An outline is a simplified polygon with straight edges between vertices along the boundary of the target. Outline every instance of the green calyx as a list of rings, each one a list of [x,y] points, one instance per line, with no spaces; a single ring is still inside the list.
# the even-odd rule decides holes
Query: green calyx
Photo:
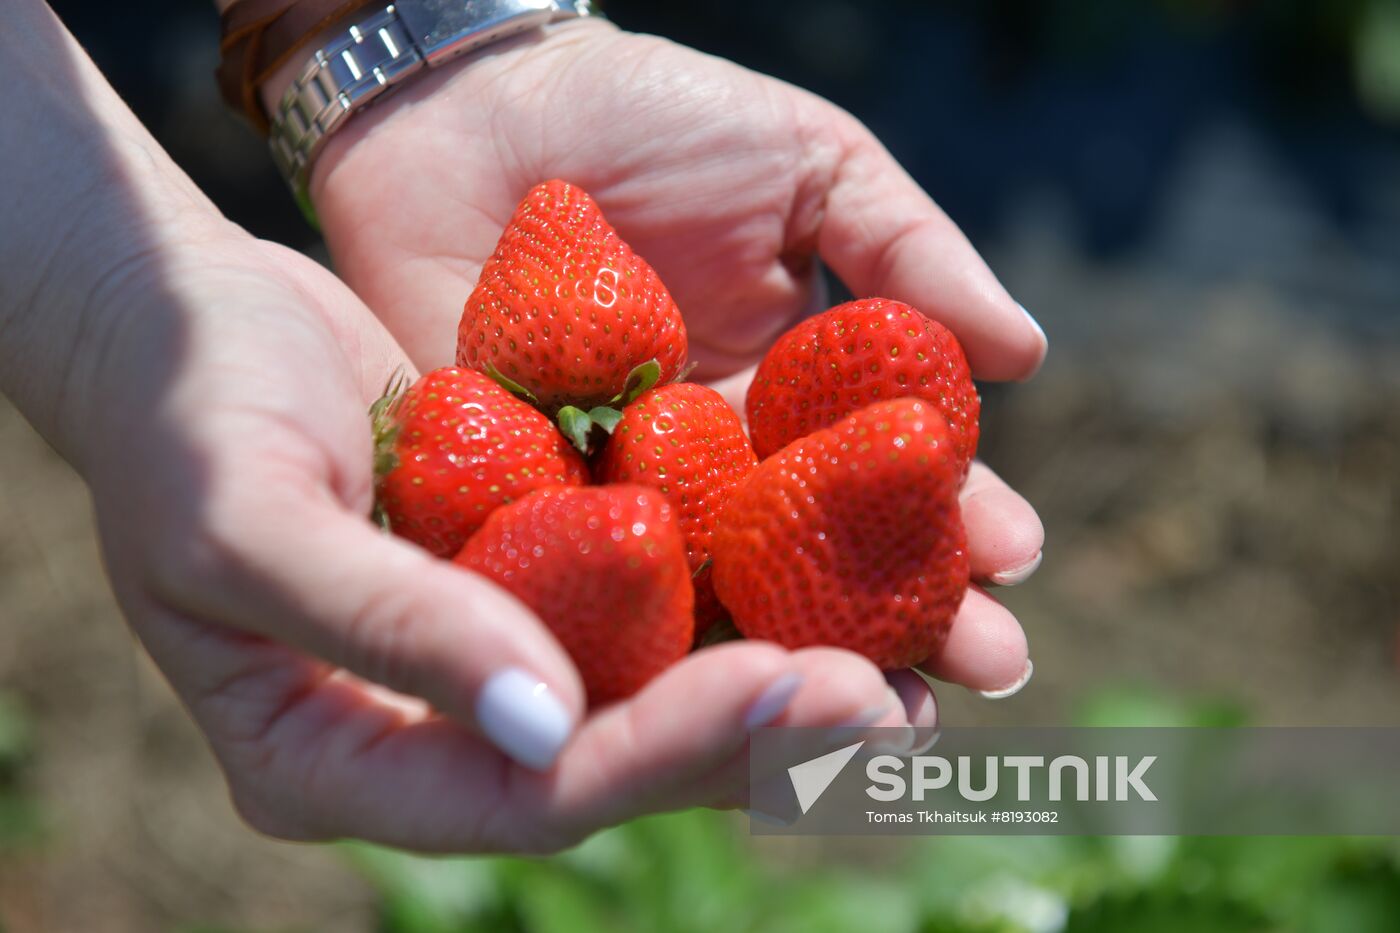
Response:
[[[488,363],[485,374],[508,392],[536,407],[541,407],[538,398],[526,387],[504,375],[492,364]]]
[[[622,417],[622,409],[659,381],[661,370],[659,361],[652,359],[633,368],[625,380],[623,390],[615,396],[605,405],[596,406],[586,411],[574,406],[565,406],[557,413],[557,423],[562,433],[585,455],[589,454],[597,437],[596,429],[600,429],[606,435],[610,436]]]
[[[581,409],[574,406],[566,406],[558,412],[557,422],[561,432],[571,441],[580,452],[586,455],[590,454],[595,436],[595,429],[601,429],[605,434],[610,435],[623,415],[619,410],[606,406],[597,406],[585,412]]]
[[[661,365],[655,358],[633,368],[626,378],[622,392],[610,400],[609,404],[624,407],[633,401],[644,392],[656,385],[660,378],[661,372]]]
[[[398,458],[394,448],[399,431],[398,414],[408,383],[405,369],[401,366],[394,371],[386,382],[383,393],[368,409],[373,439],[373,466],[376,479],[382,478],[398,466]],[[388,520],[376,501],[372,517],[383,528],[388,529]]]

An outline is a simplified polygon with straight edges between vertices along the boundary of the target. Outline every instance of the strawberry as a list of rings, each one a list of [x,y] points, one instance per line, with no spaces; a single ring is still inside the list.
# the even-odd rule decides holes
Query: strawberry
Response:
[[[920,663],[940,649],[967,586],[969,570],[964,531],[957,499],[960,469],[953,438],[934,405],[918,399],[898,399],[869,406],[833,426],[799,439],[760,464],[731,497],[713,539],[713,581],[716,593],[744,636],[774,641],[790,648],[828,644],[861,653],[886,670]]]
[[[684,367],[687,351],[685,327],[675,303],[654,270],[619,237],[586,191],[556,179],[534,187],[518,206],[465,305],[458,332],[457,364],[486,372],[554,417],[567,407],[574,419],[600,406],[617,406],[651,385],[673,381]]]
[[[659,491],[635,485],[544,488],[492,513],[455,559],[459,565],[488,576],[526,603],[548,626],[577,664],[592,705],[632,695],[655,675],[687,654],[693,638],[693,594],[682,536],[670,505]]]
[[[738,416],[715,390],[693,383],[674,383],[649,390],[625,408],[593,469],[598,482],[639,483],[660,489],[676,511],[686,545],[696,590],[696,628],[701,634],[723,611],[714,597],[709,571],[710,545],[718,515],[737,485],[758,463]]]
[[[918,397],[933,403],[947,422],[962,477],[976,453],[979,430],[980,401],[963,350],[950,331],[908,305],[888,299],[868,298],[842,304],[798,324],[777,341],[760,363],[746,399],[747,418],[754,447],[760,458],[768,457],[793,440],[830,425],[871,403],[901,397]]]
[[[441,557],[453,556],[493,510],[541,486],[551,484],[581,485],[589,481],[585,462],[545,416],[478,372],[447,366],[428,373],[401,394],[390,392],[375,405],[377,512],[392,531]]]

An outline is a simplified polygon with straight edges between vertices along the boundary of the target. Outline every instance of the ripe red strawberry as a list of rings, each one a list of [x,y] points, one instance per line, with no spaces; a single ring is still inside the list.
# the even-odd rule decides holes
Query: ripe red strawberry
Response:
[[[584,485],[589,479],[584,461],[548,418],[486,377],[470,370],[447,366],[426,374],[399,397],[382,399],[375,407],[377,509],[392,531],[441,557],[452,557],[494,509],[546,484]]]
[[[635,485],[545,488],[493,513],[455,559],[459,565],[487,575],[526,603],[544,621],[577,664],[592,705],[632,695],[658,673],[687,654],[693,639],[693,593],[681,534],[666,498],[655,490]]]
[[[664,492],[677,512],[695,582],[697,632],[701,633],[724,612],[714,597],[709,568],[710,543],[719,514],[735,487],[756,467],[757,460],[739,418],[719,393],[700,384],[674,383],[649,390],[626,407],[593,469],[598,482],[646,484]]]
[[[979,430],[980,401],[963,350],[950,331],[908,305],[888,299],[868,298],[842,304],[798,324],[777,341],[760,364],[746,398],[747,419],[755,450],[763,459],[792,441],[827,426],[872,403],[900,397],[918,397],[934,403],[950,429],[962,476],[976,453]]]
[[[535,187],[523,199],[501,237],[465,307],[458,331],[457,364],[501,376],[525,391],[552,417],[567,405],[584,411],[621,401],[631,373],[655,360],[648,385],[673,381],[685,365],[687,346],[684,324],[672,298],[652,268],[619,237],[586,191],[555,179]]]
[[[801,438],[760,464],[732,496],[713,539],[715,591],[746,637],[772,640],[788,647],[831,645],[859,652],[886,670],[914,665],[939,651],[968,583],[968,559],[958,500],[959,466],[947,426],[932,404],[916,399],[900,399],[871,405],[833,426]]]

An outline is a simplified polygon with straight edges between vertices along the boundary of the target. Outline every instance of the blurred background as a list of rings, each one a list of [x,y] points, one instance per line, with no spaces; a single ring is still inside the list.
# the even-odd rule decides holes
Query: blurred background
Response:
[[[1039,508],[1049,532],[1044,566],[1029,585],[1002,594],[1027,625],[1037,676],[1020,696],[994,704],[952,687],[939,692],[944,720],[957,723],[1400,724],[1400,3],[1393,0],[1109,0],[653,2],[614,0],[606,8],[623,27],[665,35],[816,90],[863,118],[979,246],[1008,287],[1045,325],[1052,347],[1047,366],[1030,385],[986,388],[983,455]],[[366,846],[297,847],[260,840],[236,821],[209,756],[162,681],[130,640],[104,585],[82,484],[0,401],[0,922],[5,931],[596,930],[1144,931],[1392,931],[1400,929],[1400,849],[1392,839],[749,839],[743,820],[707,812],[661,817],[608,833],[557,860],[417,859]],[[53,5],[159,140],[228,214],[254,232],[324,257],[251,132],[220,106],[211,77],[218,43],[212,8],[185,0],[132,0],[122,5],[56,0]]]

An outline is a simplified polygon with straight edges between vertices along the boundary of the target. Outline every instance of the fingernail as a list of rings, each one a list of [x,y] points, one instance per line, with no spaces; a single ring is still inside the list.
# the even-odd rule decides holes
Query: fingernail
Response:
[[[1009,686],[998,690],[978,691],[980,695],[988,699],[1004,699],[1013,696],[1022,690],[1031,679],[1034,671],[1033,663],[1028,659],[1025,668],[1019,679]]]
[[[937,743],[941,736],[941,730],[937,726],[924,730],[918,730],[922,737],[907,753],[909,757],[919,756],[927,753]]]
[[[479,725],[488,738],[509,757],[523,766],[539,771],[548,770],[572,732],[572,717],[546,683],[527,671],[512,667],[493,674],[482,687],[477,699],[476,712]]]
[[[1020,309],[1028,323],[1032,326],[1039,335],[1042,346],[1040,357],[1036,362],[1033,368],[1022,377],[1020,381],[1026,381],[1032,378],[1040,369],[1048,352],[1048,338],[1045,331],[1038,322],[1023,305],[1017,303],[1018,308]]]
[[[908,755],[918,741],[917,732],[912,725],[896,726],[876,730],[879,734],[872,739],[864,750],[871,754],[888,754],[902,757]]]
[[[1037,320],[1030,313],[1025,307],[1018,302],[1016,306],[1021,310],[1027,321],[1031,324],[1041,337],[1043,343],[1048,347],[1048,338],[1044,330]]]
[[[1024,582],[1032,576],[1041,564],[1043,557],[1043,551],[1038,551],[1032,560],[1019,567],[989,575],[988,582],[1001,586],[1014,586]]]
[[[869,726],[883,718],[897,706],[903,706],[898,694],[893,687],[887,686],[884,702],[866,708],[834,728],[853,728]]]
[[[901,702],[898,695],[892,687],[887,687],[885,702],[867,707],[848,719],[837,725],[829,728],[824,735],[827,744],[844,744],[853,741],[852,730],[870,726],[882,719]]]
[[[743,723],[746,730],[751,731],[766,726],[778,718],[786,708],[801,685],[803,680],[802,674],[795,672],[789,672],[779,677],[760,693],[750,706],[744,717]]]
[[[912,670],[889,671],[886,675],[887,681],[895,691],[905,710],[909,723],[916,728],[929,728],[937,724],[937,708],[936,699],[932,689],[925,680]]]
[[[917,673],[912,670],[891,672],[886,678],[893,682],[904,703],[911,727],[909,747],[902,753],[908,756],[922,755],[937,742],[940,732],[937,699],[932,686]]]

